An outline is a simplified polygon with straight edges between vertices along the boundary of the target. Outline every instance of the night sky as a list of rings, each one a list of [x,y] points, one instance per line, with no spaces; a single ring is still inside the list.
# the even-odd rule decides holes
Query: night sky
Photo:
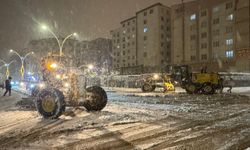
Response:
[[[79,40],[87,40],[99,37],[109,37],[110,30],[119,27],[120,22],[135,15],[135,12],[158,2],[169,6],[176,3],[180,3],[182,0],[0,0],[0,48],[1,54],[6,54],[6,51],[10,49],[14,49],[18,51],[25,48],[30,40],[52,36],[47,32],[40,29],[39,24],[46,24],[58,35],[64,36],[74,32],[79,33]]]

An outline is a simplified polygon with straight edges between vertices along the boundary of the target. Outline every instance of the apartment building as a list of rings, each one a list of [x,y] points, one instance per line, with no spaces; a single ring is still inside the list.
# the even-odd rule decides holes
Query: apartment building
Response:
[[[165,6],[160,3],[157,3],[137,12],[136,11],[136,16],[121,22],[121,27],[115,30],[111,31],[112,38],[113,52],[113,68],[120,71],[122,75],[123,74],[147,73],[150,72],[159,72],[165,64],[169,64],[171,61],[171,13],[170,8]]]
[[[236,66],[239,71],[243,71],[250,72],[250,6],[250,1],[248,0],[239,0],[237,1],[236,2],[236,10],[235,33],[235,41],[236,57],[237,61],[236,62]]]
[[[111,31],[112,39],[112,49],[113,55],[112,53],[113,59],[113,68],[116,69],[124,68],[124,70],[131,71],[133,70],[125,69],[126,68],[134,68],[137,64],[136,58],[137,54],[136,47],[136,17],[131,17],[133,18],[130,18],[121,22],[121,27],[115,30]]]
[[[200,70],[202,66],[207,66],[209,71],[244,71],[244,66],[241,70],[238,66],[243,66],[238,62],[240,62],[236,55],[239,49],[249,49],[249,41],[247,41],[249,34],[249,1],[239,0],[201,0],[191,2],[172,6],[172,55],[172,64],[187,64],[191,66],[194,71]],[[244,36],[244,40],[238,38]],[[246,13],[244,17],[243,12]]]

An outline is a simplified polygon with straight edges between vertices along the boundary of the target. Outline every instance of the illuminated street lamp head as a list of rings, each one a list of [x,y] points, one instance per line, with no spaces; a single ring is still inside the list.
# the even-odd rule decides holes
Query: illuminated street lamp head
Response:
[[[88,64],[88,69],[92,70],[94,67],[91,63],[89,66]]]
[[[73,36],[77,36],[77,33],[75,32],[74,31]]]
[[[46,25],[42,25],[41,27],[43,30],[47,30],[47,26]]]
[[[11,54],[13,51],[11,48],[10,50]]]

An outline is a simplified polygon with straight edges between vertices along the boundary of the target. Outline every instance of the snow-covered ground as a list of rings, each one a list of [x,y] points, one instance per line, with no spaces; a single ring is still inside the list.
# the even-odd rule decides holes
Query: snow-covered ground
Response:
[[[0,149],[100,149],[191,149],[246,149],[250,147],[250,99],[246,96],[237,93],[249,93],[250,88],[237,88],[233,89],[233,94],[224,93],[207,96],[205,95],[188,95],[181,89],[177,89],[177,92],[163,93],[158,89],[155,93],[143,93],[138,89],[114,88],[106,88],[109,101],[103,112],[87,112],[82,108],[67,108],[66,112],[57,120],[44,120],[33,110],[21,109],[15,105],[23,96],[15,92],[12,97],[0,97]]]

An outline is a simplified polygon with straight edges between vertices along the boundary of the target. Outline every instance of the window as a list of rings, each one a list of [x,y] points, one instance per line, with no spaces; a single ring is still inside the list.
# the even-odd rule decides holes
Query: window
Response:
[[[234,15],[232,14],[231,14],[227,16],[227,20],[230,21],[232,21],[234,19]]]
[[[206,11],[202,11],[201,13],[201,17],[207,16],[207,12]]]
[[[125,53],[127,52],[123,51],[123,55],[127,54]]]
[[[135,29],[135,27],[132,27],[132,31],[136,30]]]
[[[203,21],[201,24],[201,28],[203,28],[207,27],[207,21]]]
[[[151,9],[150,12],[151,15],[153,13],[153,9]]]
[[[233,27],[229,26],[231,27],[226,27],[226,33],[232,33],[233,31]]]
[[[123,27],[125,27],[125,24],[123,24]]]
[[[220,20],[221,19],[217,18],[213,20],[213,24],[219,24]]]
[[[191,35],[190,38],[192,40],[196,40],[196,35]]]
[[[220,46],[220,42],[218,41],[214,41],[213,43],[213,47],[219,47]]]
[[[124,43],[123,46],[124,50],[126,48]]]
[[[233,39],[227,39],[226,41],[226,45],[228,45],[228,46],[233,44]]]
[[[230,3],[226,3],[226,9],[230,9],[233,8],[233,3],[231,1]]]
[[[197,56],[192,56],[190,57],[191,61],[195,61],[196,57]]]
[[[233,58],[234,56],[234,51],[230,50],[228,51],[226,51],[226,57],[229,58]]]
[[[144,20],[144,24],[147,24],[147,20]]]
[[[148,32],[148,28],[146,27],[144,27],[144,33]]]
[[[220,34],[220,30],[218,29],[214,30],[213,31],[213,36],[219,36]]]
[[[162,15],[161,20],[162,21],[164,21],[164,17]]]
[[[196,30],[196,25],[191,25],[190,28],[191,31]]]
[[[191,21],[196,20],[196,14],[192,14],[190,17],[190,19]]]
[[[205,32],[201,34],[201,38],[207,38],[207,33]]]
[[[144,52],[143,55],[145,57],[147,57],[147,52]]]
[[[201,49],[206,49],[207,47],[207,43],[202,43],[201,45]]]
[[[130,22],[127,22],[128,27],[130,24]]]
[[[124,40],[121,41],[125,42],[125,37],[121,38]]]
[[[144,36],[144,41],[146,41],[147,40],[147,36]]]
[[[145,10],[144,15],[145,16],[147,16],[147,12]]]
[[[207,56],[208,55],[204,54],[202,55],[201,56],[202,61],[203,60],[207,60]]]

